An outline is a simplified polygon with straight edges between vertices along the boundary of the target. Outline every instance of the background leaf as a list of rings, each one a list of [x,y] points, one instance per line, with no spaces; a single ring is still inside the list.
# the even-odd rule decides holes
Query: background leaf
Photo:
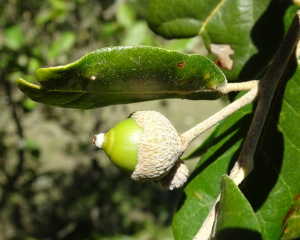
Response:
[[[147,19],[150,27],[154,32],[161,35],[166,38],[185,38],[200,35],[204,40],[207,50],[211,50],[210,44],[227,44],[236,52],[230,57],[234,60],[233,70],[222,69],[229,80],[246,80],[253,79],[270,62],[277,50],[283,38],[286,27],[283,20],[290,22],[298,8],[292,5],[292,1],[266,0],[255,0],[251,1],[237,0],[217,0],[205,1],[193,0],[189,1],[185,0],[151,0]],[[216,55],[208,55],[215,61],[217,61]]]
[[[15,51],[20,49],[24,43],[24,36],[22,32],[20,27],[16,25],[13,26],[8,28],[7,27],[4,31],[5,45],[12,50],[16,50]]]
[[[287,221],[289,211],[293,207],[294,199],[300,191],[300,159],[299,155],[300,143],[299,138],[300,104],[297,97],[300,92],[300,66],[291,63],[287,69],[275,94],[258,146],[255,156],[254,169],[240,185],[241,190],[247,198],[254,210],[260,226],[263,239],[274,240],[279,238]],[[218,195],[220,191],[218,185],[220,179],[223,174],[228,174],[237,158],[251,121],[252,115],[252,106],[246,106],[226,119],[220,128],[214,145],[204,154],[190,178],[177,213],[174,218],[173,225],[173,231],[176,239],[192,239],[196,234]]]
[[[118,9],[116,13],[116,19],[118,23],[126,28],[128,28],[135,24],[136,20],[136,15],[132,8],[126,4],[122,4]]]
[[[62,33],[62,34],[56,41],[55,40],[49,51],[48,55],[50,59],[54,59],[55,58],[62,52],[67,52],[74,46],[76,39],[76,37],[74,33],[70,31],[69,31]]]

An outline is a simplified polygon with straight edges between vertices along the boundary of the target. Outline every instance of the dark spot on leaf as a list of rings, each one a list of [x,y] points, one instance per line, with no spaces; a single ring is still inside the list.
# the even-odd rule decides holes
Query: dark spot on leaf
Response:
[[[300,200],[300,194],[298,194],[294,199],[295,202],[299,200]]]
[[[289,219],[293,214],[296,210],[295,206],[293,204],[292,206],[284,218],[281,224],[282,229],[283,228],[283,226],[284,228],[287,223]]]
[[[177,66],[179,68],[183,68],[184,66],[184,62],[179,62]]]

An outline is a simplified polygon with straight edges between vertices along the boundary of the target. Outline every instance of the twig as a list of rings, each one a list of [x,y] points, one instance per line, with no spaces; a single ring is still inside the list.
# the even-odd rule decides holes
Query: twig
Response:
[[[255,150],[261,134],[262,129],[266,119],[273,97],[280,78],[293,51],[298,41],[300,32],[300,13],[299,9],[296,15],[283,42],[280,47],[269,69],[264,77],[260,81],[259,86],[260,96],[250,128],[238,159],[229,176],[237,185],[241,183],[246,176],[250,173],[253,167],[253,161]],[[208,216],[202,225],[194,240],[206,240],[210,238],[211,232],[215,218],[216,212],[216,206],[219,200],[219,196]]]
[[[258,97],[258,92],[257,81],[256,83],[256,87],[254,83],[253,85],[254,87],[246,94],[231,104],[227,106],[215,114],[191,129],[180,135],[182,144],[182,150],[184,151],[187,147],[191,141],[192,141],[201,134],[208,129],[212,127],[233,113],[238,110],[252,102]]]
[[[228,94],[229,92],[236,91],[246,91],[250,90],[256,86],[257,86],[259,81],[257,80],[252,80],[252,81],[236,83],[228,83],[223,87],[220,89],[218,90],[224,94]]]

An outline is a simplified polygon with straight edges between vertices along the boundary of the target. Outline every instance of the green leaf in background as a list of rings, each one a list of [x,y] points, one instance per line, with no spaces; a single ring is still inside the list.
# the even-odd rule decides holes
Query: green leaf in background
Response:
[[[209,59],[200,55],[190,55],[164,49],[146,46],[130,46],[126,47],[117,47],[105,48],[92,52],[75,62],[65,66],[37,69],[36,75],[42,87],[31,84],[20,78],[16,81],[18,86],[28,97],[37,102],[55,106],[70,108],[88,109],[102,107],[117,104],[121,104],[170,98],[182,98],[196,100],[204,99],[211,100],[221,97],[222,95],[218,88],[224,86],[227,82],[225,77],[221,70]]]
[[[51,0],[47,2],[48,8],[38,14],[36,18],[36,23],[39,25],[43,25],[48,22],[51,21],[63,22],[66,18],[68,13],[67,2],[62,0]]]
[[[127,33],[125,37],[122,42],[122,45],[140,45],[144,43],[147,36],[148,27],[145,21],[139,21],[135,23],[131,26],[131,27],[127,29]]]
[[[250,204],[235,184],[227,175],[223,175],[221,179],[220,190],[221,188],[221,196],[218,208],[216,223],[216,232],[215,239],[218,240],[261,240],[260,228],[256,217]]]
[[[292,5],[292,1],[268,0],[255,0],[251,1],[239,0],[212,0],[208,1],[190,0],[150,0],[147,20],[150,28],[156,33],[161,35],[166,38],[184,38],[193,37],[199,35],[203,38],[206,48],[211,52],[213,44],[222,47],[218,54],[218,60],[228,80],[249,80],[254,78],[271,60],[275,54],[283,38],[287,24],[290,24],[297,9],[298,8]],[[228,60],[222,60],[222,54],[229,57],[233,60],[233,68],[226,67]],[[213,60],[217,60],[216,55],[209,55]],[[285,13],[288,8],[288,14]]]
[[[164,47],[170,50],[175,50],[184,53],[191,52],[194,47],[199,44],[199,39],[196,37],[193,38],[185,39],[176,39],[168,41],[167,44],[164,45]]]
[[[36,107],[37,103],[26,97],[23,101],[22,103],[24,108],[26,108],[28,110],[32,110]]]
[[[27,138],[26,140],[25,138],[25,149],[30,152],[33,156],[38,157],[40,154],[40,147],[38,143],[32,139]]]
[[[55,58],[62,52],[67,52],[74,46],[76,39],[75,33],[70,31],[66,31],[68,32],[64,32],[56,41],[55,40],[49,51],[48,56],[50,59],[54,59]]]
[[[136,15],[134,11],[130,6],[126,4],[122,4],[118,9],[116,13],[116,19],[119,25],[123,26],[126,28],[128,28],[135,24],[136,20]]]
[[[18,50],[23,46],[24,42],[24,36],[22,32],[20,27],[16,25],[13,26],[8,28],[7,27],[4,31],[4,42],[5,46],[6,46],[12,50],[16,51],[17,50]]]
[[[254,169],[241,184],[240,188],[250,203],[256,215],[261,230],[262,238],[266,240],[277,240],[282,234],[295,198],[300,191],[300,142],[299,138],[300,106],[299,98],[300,90],[300,65],[290,64],[275,94],[254,159]],[[217,134],[214,143],[200,161],[191,175],[173,222],[173,230],[175,239],[190,240],[195,236],[215,201],[220,191],[218,186],[222,175],[229,173],[238,157],[242,144],[250,125],[252,118],[252,105],[248,105],[232,115],[224,121]]]
[[[27,66],[29,74],[30,73],[34,73],[36,70],[37,69],[41,67],[41,62],[36,58],[33,57],[29,59],[28,62],[28,66]]]

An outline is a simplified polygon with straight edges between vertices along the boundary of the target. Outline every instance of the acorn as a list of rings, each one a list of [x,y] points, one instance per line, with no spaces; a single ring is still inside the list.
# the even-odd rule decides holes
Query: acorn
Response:
[[[161,185],[170,189],[181,187],[186,181],[188,176],[188,170],[186,166],[180,158],[183,153],[183,149],[180,136],[169,120],[160,113],[153,111],[139,111],[134,113],[127,119],[119,123],[105,134],[101,133],[94,136],[92,143],[98,147],[103,149],[114,165],[123,170],[131,174],[131,179],[138,181],[159,182]]]

